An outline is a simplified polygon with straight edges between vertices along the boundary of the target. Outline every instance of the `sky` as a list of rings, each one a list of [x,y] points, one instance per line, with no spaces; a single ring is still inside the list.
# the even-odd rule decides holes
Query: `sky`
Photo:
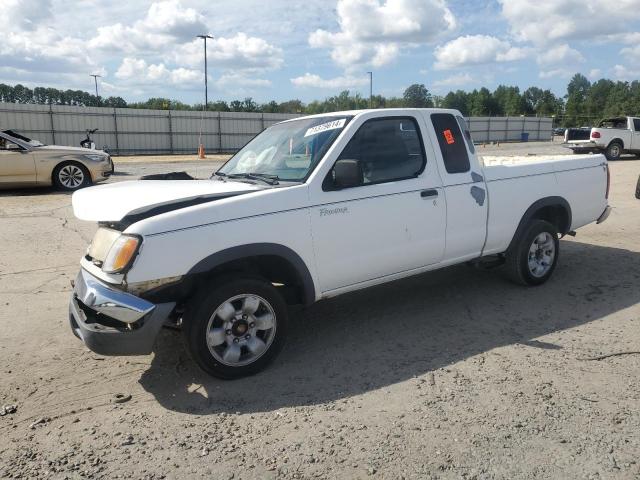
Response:
[[[204,100],[203,41],[195,36],[206,33],[215,37],[208,41],[208,65],[209,101],[251,98],[259,102],[322,99],[346,89],[369,96],[369,72],[373,72],[373,93],[399,97],[408,85],[423,82],[432,93],[441,95],[456,89],[470,90],[484,86],[493,90],[497,85],[538,86],[564,96],[568,80],[578,71],[592,80],[603,78],[628,81],[640,78],[640,0],[304,0],[156,0],[0,0],[0,83],[94,91],[92,74],[99,74],[100,96],[120,96],[129,102],[162,96],[193,104]]]

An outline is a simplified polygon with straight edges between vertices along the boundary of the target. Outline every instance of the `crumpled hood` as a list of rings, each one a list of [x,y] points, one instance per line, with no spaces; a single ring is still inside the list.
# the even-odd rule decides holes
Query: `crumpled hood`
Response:
[[[105,222],[119,222],[127,216],[133,216],[139,219],[178,208],[186,208],[191,201],[195,204],[259,190],[265,188],[260,186],[241,182],[212,180],[144,180],[140,181],[127,181],[91,187],[76,191],[72,197],[73,210],[76,217],[82,220]]]

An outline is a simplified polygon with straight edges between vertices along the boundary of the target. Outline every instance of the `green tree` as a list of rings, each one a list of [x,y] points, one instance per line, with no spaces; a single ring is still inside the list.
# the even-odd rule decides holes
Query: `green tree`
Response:
[[[499,109],[491,93],[487,88],[484,87],[479,90],[474,90],[471,94],[472,98],[470,99],[471,103],[471,116],[492,116],[496,115]]]
[[[305,106],[301,100],[297,99],[293,99],[283,102],[278,105],[278,113],[301,113],[305,112]]]
[[[565,126],[580,126],[589,122],[585,112],[585,100],[589,89],[591,85],[589,81],[584,75],[577,73],[572,78],[567,87],[565,119]]]
[[[403,96],[405,106],[411,108],[428,108],[433,107],[433,101],[432,96],[424,84],[412,84],[404,91]]]
[[[471,111],[469,103],[469,94],[461,90],[457,90],[456,92],[450,92],[443,98],[442,105],[443,108],[456,109],[460,111],[465,116],[469,116]]]

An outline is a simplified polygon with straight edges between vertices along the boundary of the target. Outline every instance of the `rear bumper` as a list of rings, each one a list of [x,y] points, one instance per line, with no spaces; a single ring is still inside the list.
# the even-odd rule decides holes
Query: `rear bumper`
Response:
[[[575,142],[569,142],[561,144],[563,147],[571,149],[575,151],[592,151],[601,150],[605,147],[599,145],[592,141],[577,141]]]
[[[600,216],[597,220],[596,223],[598,224],[602,223],[607,220],[610,214],[612,209],[611,207],[607,205],[607,206]]]
[[[157,335],[174,307],[175,303],[153,304],[133,295],[113,289],[82,269],[77,277],[69,305],[69,319],[72,331],[90,350],[103,355],[142,355],[151,353]]]

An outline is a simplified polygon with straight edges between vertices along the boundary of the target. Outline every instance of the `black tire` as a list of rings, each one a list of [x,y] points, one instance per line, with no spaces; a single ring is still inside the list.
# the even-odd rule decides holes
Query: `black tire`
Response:
[[[619,160],[623,152],[623,146],[620,142],[614,141],[608,145],[605,151],[605,155],[608,160]]]
[[[558,232],[556,227],[547,221],[535,219],[531,221],[517,240],[515,244],[506,255],[505,269],[508,276],[513,282],[523,285],[530,286],[540,285],[546,282],[551,276],[556,267],[559,255],[559,247]],[[544,233],[547,233],[553,243],[554,251],[553,260],[546,270],[541,270],[545,273],[535,275],[530,267],[530,250],[533,246],[535,240]],[[537,251],[535,255],[539,255]]]
[[[288,315],[287,305],[274,286],[264,279],[239,275],[218,278],[200,290],[190,302],[190,306],[186,311],[183,324],[183,336],[187,347],[194,361],[206,372],[213,376],[223,379],[234,379],[254,374],[265,368],[278,354],[284,345],[287,333]],[[210,327],[210,319],[219,308],[235,297],[246,294],[259,297],[270,306],[274,314],[273,338],[259,356],[250,363],[238,366],[225,364],[221,358],[217,358],[208,346],[207,333]],[[241,346],[242,355],[238,358],[246,357],[252,355],[248,346]],[[210,347],[214,350],[232,347],[223,345]],[[240,331],[238,338],[240,342],[247,331]],[[222,321],[217,316],[212,319],[213,323]],[[236,333],[229,334],[230,340],[235,340]],[[234,324],[234,329],[242,320],[238,319]],[[266,305],[261,303],[260,308],[266,308]]]
[[[638,179],[635,192],[635,197],[638,199],[640,199],[640,177],[639,175]]]
[[[92,184],[90,173],[86,167],[79,162],[61,162],[54,170],[52,176],[53,183],[57,189],[68,191],[74,191]]]

